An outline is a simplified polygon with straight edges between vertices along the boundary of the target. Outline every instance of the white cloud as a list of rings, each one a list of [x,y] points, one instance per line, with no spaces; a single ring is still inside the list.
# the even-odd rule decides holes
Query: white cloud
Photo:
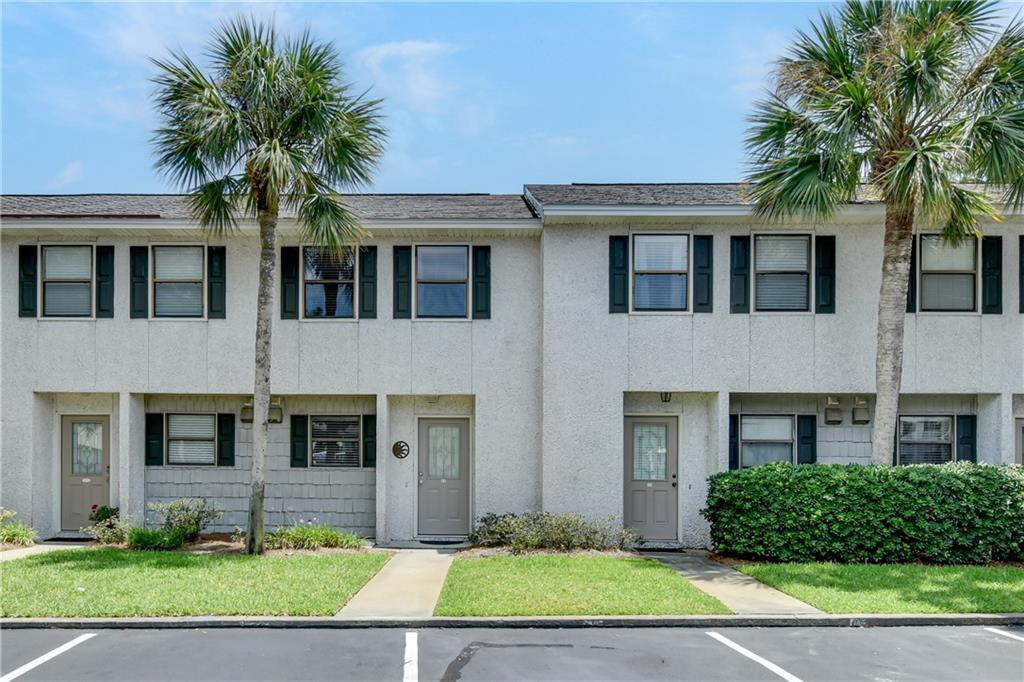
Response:
[[[408,40],[383,43],[364,48],[357,53],[357,61],[366,68],[378,88],[392,101],[403,103],[415,110],[427,113],[438,113],[443,103],[455,91],[455,85],[437,65],[437,60],[461,49],[457,45],[434,41]]]
[[[84,165],[82,161],[78,160],[66,164],[55,176],[52,183],[53,188],[57,189],[78,183],[82,179],[84,171]]]
[[[730,92],[735,99],[744,104],[750,103],[764,92],[771,84],[770,78],[776,62],[785,52],[790,42],[783,33],[775,31],[766,31],[757,33],[748,32],[734,39],[732,52],[733,60],[730,66]]]

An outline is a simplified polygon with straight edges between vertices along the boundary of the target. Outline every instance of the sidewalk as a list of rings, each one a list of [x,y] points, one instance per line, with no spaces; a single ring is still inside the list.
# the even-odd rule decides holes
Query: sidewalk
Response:
[[[47,542],[25,547],[21,547],[0,551],[0,562],[18,559],[39,554],[66,549],[78,549],[86,546],[91,543],[87,540],[80,543],[74,542],[57,542],[51,543]]]
[[[405,549],[397,551],[390,561],[336,614],[340,618],[371,618],[378,619],[401,618],[431,618],[454,555],[453,550],[415,549]]]
[[[751,577],[723,564],[713,561],[702,550],[687,550],[680,552],[642,552],[643,555],[657,560],[672,569],[679,575],[699,589],[716,598],[737,615],[766,615],[775,616],[824,614],[820,610],[758,581]]]

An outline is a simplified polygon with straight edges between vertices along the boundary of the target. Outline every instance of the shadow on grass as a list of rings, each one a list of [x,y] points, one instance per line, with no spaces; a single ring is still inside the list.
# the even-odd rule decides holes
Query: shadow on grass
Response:
[[[129,567],[155,569],[208,568],[212,566],[260,560],[264,558],[245,555],[195,554],[184,552],[130,550],[106,547],[108,548],[61,550],[33,556],[18,560],[26,567],[32,566],[52,568],[66,568],[76,570],[108,570]]]

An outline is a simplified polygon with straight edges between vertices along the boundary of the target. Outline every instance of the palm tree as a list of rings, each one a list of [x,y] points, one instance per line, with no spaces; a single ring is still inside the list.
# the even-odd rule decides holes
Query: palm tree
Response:
[[[996,3],[979,0],[917,1],[852,0],[830,14],[823,14],[808,32],[801,32],[774,70],[774,90],[756,105],[746,143],[751,160],[750,182],[757,215],[773,221],[798,214],[826,221],[860,192],[874,193],[885,204],[884,249],[878,316],[876,366],[876,406],[872,442],[872,462],[878,464],[891,463],[902,371],[905,308],[915,222],[939,227],[952,245],[980,234],[979,219],[1001,220],[1000,203],[1017,208],[1024,206],[1024,25],[1017,17],[1000,31]]]
[[[259,279],[255,333],[255,369],[253,407],[253,457],[246,549],[249,554],[262,553],[264,545],[264,497],[271,368],[271,324],[276,275],[276,230],[281,206],[293,206],[305,240],[337,252],[358,242],[364,232],[337,192],[366,186],[381,156],[386,133],[381,122],[380,101],[354,94],[342,78],[341,59],[331,43],[315,41],[307,31],[296,38],[279,38],[272,24],[238,17],[222,25],[214,34],[206,55],[211,67],[207,73],[185,54],[174,51],[168,59],[154,59],[157,110],[162,123],[154,135],[158,169],[189,193],[191,213],[203,227],[216,234],[235,233],[239,216],[257,221],[260,239]]]

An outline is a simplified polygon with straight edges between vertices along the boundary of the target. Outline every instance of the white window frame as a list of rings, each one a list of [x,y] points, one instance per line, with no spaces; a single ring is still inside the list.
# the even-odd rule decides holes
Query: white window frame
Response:
[[[788,418],[790,422],[790,464],[797,465],[797,436],[796,429],[797,415],[794,413],[775,413],[754,412],[750,413],[740,413],[738,416],[738,432],[737,436],[738,462],[740,469],[751,468],[744,465],[743,460],[743,446],[744,442],[758,443],[782,443],[788,441],[756,439],[751,440],[743,438],[743,425],[744,417],[755,417]]]
[[[149,293],[149,312],[151,320],[166,321],[180,321],[191,322],[207,320],[208,276],[208,245],[204,243],[193,243],[172,242],[168,243],[150,243],[149,248]],[[154,250],[158,248],[171,247],[185,247],[200,248],[202,253],[201,286],[201,301],[202,311],[199,316],[158,316],[156,309],[156,286],[158,281],[156,277],[155,268],[156,256]],[[193,282],[196,280],[174,280],[178,282]],[[161,282],[170,282],[170,280],[161,280]]]
[[[981,309],[980,305],[982,280],[981,273],[981,238],[973,237],[975,241],[974,280],[974,304],[972,310],[956,310],[924,309],[924,276],[926,272],[924,266],[923,237],[941,237],[941,233],[935,232],[922,232],[914,235],[914,247],[916,251],[916,270],[914,274],[916,287],[916,310],[918,314],[935,315],[981,315]],[[969,274],[964,271],[951,271],[933,270],[927,274]]]
[[[37,318],[47,320],[76,320],[80,321],[96,319],[96,251],[94,243],[67,242],[46,242],[37,244]],[[45,315],[45,296],[44,285],[47,281],[45,274],[45,249],[49,247],[88,247],[90,251],[90,292],[89,296],[90,310],[89,315],[77,315],[73,316],[61,315]],[[83,280],[49,280],[55,282],[83,282]]]
[[[816,294],[816,278],[815,241],[817,234],[808,232],[790,232],[778,231],[766,232],[751,232],[750,255],[751,266],[750,271],[750,314],[759,315],[815,315],[814,309]],[[756,246],[758,237],[806,237],[808,241],[808,277],[807,310],[757,310],[757,278],[758,272],[756,254]],[[765,271],[769,274],[778,271]],[[786,274],[795,274],[792,270]]]
[[[693,313],[692,301],[693,297],[693,233],[676,231],[668,232],[659,232],[641,231],[629,233],[629,249],[628,253],[629,267],[628,296],[630,314],[639,315],[689,315]],[[636,236],[678,236],[685,237],[687,242],[687,269],[683,271],[635,271],[635,240]],[[685,309],[678,309],[652,310],[636,308],[634,291],[635,287],[635,278],[637,274],[686,274],[686,294]]]
[[[310,244],[300,244],[300,253],[300,320],[317,323],[322,322],[348,323],[359,320],[359,304],[358,293],[360,270],[359,256],[360,250],[358,246],[344,247],[353,251],[353,276],[352,285],[353,299],[352,303],[353,313],[350,317],[312,317],[306,315],[306,295],[305,248],[325,248]],[[343,282],[346,280],[311,280],[311,282]]]
[[[192,412],[172,411],[163,414],[163,465],[178,468],[199,467],[203,468],[218,467],[219,451],[218,417],[217,413],[203,412]],[[171,439],[169,435],[169,417],[173,415],[202,416],[212,416],[214,420],[214,453],[213,462],[208,464],[200,463],[171,463],[169,459],[169,444]],[[208,439],[184,439],[176,438],[172,440],[188,440],[205,441]]]
[[[903,464],[901,451],[902,447],[902,440],[900,436],[901,423],[904,418],[929,418],[933,419],[944,418],[950,419],[951,425],[951,439],[950,443],[951,453],[951,458],[948,463],[953,463],[958,461],[957,454],[958,433],[957,432],[957,415],[950,413],[932,414],[910,413],[899,413],[897,417],[896,436],[896,466],[910,466]]]
[[[354,471],[373,470],[377,467],[364,467],[363,439],[363,414],[341,414],[334,412],[307,414],[307,427],[308,439],[306,459],[307,468],[319,470]],[[332,465],[318,465],[313,463],[313,449],[314,445],[313,428],[313,420],[319,418],[356,418],[358,429],[357,443],[359,466],[351,467]]]
[[[413,312],[413,319],[434,322],[464,322],[471,321],[472,301],[472,280],[473,276],[472,261],[472,244],[468,242],[424,242],[412,244],[412,269],[411,277]],[[461,247],[466,249],[466,291],[465,310],[463,316],[422,316],[419,311],[418,291],[420,282],[418,268],[418,248],[423,247],[447,247]],[[457,283],[456,281],[439,283]]]

